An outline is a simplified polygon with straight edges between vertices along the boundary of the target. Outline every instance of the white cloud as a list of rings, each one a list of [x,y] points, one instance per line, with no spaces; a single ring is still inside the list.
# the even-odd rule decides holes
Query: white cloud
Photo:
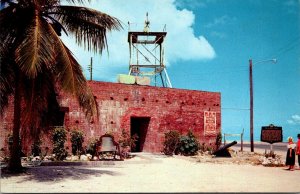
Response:
[[[192,9],[203,8],[207,6],[206,3],[208,3],[204,1],[192,0],[176,0],[175,3],[175,5],[179,8],[187,8]]]
[[[211,22],[205,25],[206,28],[213,28],[213,27],[225,25],[232,24],[237,20],[235,17],[230,17],[227,15],[223,15],[223,16],[216,18]]]
[[[288,123],[291,124],[300,124],[300,115],[299,115],[295,114],[297,115],[293,115],[292,114],[291,119],[288,120]]]
[[[298,3],[297,0],[287,0],[289,1],[284,1],[283,4],[287,6],[293,6],[291,7],[299,5],[300,1],[298,0]]]
[[[284,8],[287,13],[292,14],[297,14],[298,16],[299,12],[300,0],[289,0],[285,1],[282,1],[283,5]]]
[[[179,60],[208,60],[213,59],[216,55],[214,49],[210,44],[207,39],[203,36],[196,37],[193,30],[193,26],[195,21],[195,16],[193,12],[186,9],[180,10],[176,8],[175,0],[145,0],[141,1],[137,0],[98,0],[86,4],[85,6],[104,12],[121,20],[124,29],[120,31],[114,31],[108,34],[109,58],[104,50],[102,58],[95,56],[95,68],[99,70],[99,76],[94,76],[94,77],[107,80],[102,76],[111,77],[111,76],[115,77],[117,73],[123,73],[119,71],[128,71],[129,52],[127,38],[128,27],[127,22],[134,23],[138,25],[129,25],[132,27],[130,28],[139,26],[138,30],[143,31],[143,25],[147,12],[149,13],[150,27],[150,31],[162,31],[165,24],[166,26],[167,36],[165,42],[165,58],[167,66]],[[87,52],[75,45],[74,40],[64,37],[64,39],[85,70],[90,59],[93,54]],[[110,67],[119,67],[119,69]],[[100,75],[104,73],[106,75]]]
[[[211,36],[216,37],[222,39],[227,37],[227,35],[223,32],[213,31],[209,34],[211,34]]]

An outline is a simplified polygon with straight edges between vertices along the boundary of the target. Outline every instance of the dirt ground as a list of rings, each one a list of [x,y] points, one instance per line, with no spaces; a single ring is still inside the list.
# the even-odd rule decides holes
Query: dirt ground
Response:
[[[234,158],[228,158],[218,159],[214,162],[210,160],[199,160],[199,157],[190,157],[178,156],[168,157],[160,154],[140,153],[133,158],[128,160],[122,161],[95,163],[91,165],[75,166],[43,166],[31,167],[24,173],[18,175],[4,174],[1,175],[1,193],[13,193],[17,192],[28,193],[62,193],[67,192],[71,193],[82,192],[300,192],[300,170],[291,171],[285,170],[287,167],[266,167],[243,162],[234,162]],[[255,153],[263,153],[265,149],[257,149]],[[284,157],[285,153],[283,150],[276,152]],[[238,147],[233,148],[238,152]],[[245,149],[246,154],[248,149]]]

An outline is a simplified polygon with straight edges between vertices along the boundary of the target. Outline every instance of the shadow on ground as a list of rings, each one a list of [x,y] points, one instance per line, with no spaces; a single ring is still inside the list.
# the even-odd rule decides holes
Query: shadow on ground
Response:
[[[43,167],[45,166],[42,166],[38,167],[34,167],[25,169],[24,172],[16,174],[9,173],[4,171],[2,171],[1,175],[1,179],[3,178],[7,178],[17,176],[21,177],[21,181],[30,181],[35,180],[38,182],[42,182],[63,181],[67,179],[78,180],[88,179],[90,177],[100,177],[103,175],[117,176],[121,175],[121,173],[117,173],[113,171],[109,170],[101,170],[93,168],[83,167],[76,167],[72,166],[68,167],[56,166],[51,166]]]

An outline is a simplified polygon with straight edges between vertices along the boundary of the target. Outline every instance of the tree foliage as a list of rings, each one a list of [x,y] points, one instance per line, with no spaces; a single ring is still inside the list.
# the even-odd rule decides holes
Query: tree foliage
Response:
[[[80,155],[83,151],[83,145],[82,147],[84,140],[84,136],[82,131],[74,130],[72,131],[71,132],[71,136],[72,150],[72,154],[75,155]]]
[[[0,55],[1,61],[0,72],[0,113],[2,114],[9,101],[10,96],[14,96],[14,110],[13,143],[10,161],[10,169],[21,168],[20,151],[20,146],[18,141],[21,125],[23,130],[32,130],[27,133],[35,134],[41,129],[43,118],[51,114],[49,100],[50,98],[55,99],[56,94],[62,91],[70,94],[77,98],[79,104],[83,109],[88,119],[98,115],[97,105],[91,90],[88,86],[80,65],[79,64],[72,53],[62,41],[59,36],[64,32],[75,36],[76,42],[89,50],[100,53],[107,47],[106,34],[108,31],[122,28],[119,20],[99,11],[81,6],[62,5],[60,0],[0,0],[1,5],[0,18]],[[79,3],[84,3],[84,0],[67,0],[70,4]]]
[[[178,147],[180,140],[180,135],[178,131],[172,130],[170,131],[165,133],[164,147],[163,151],[165,155],[172,155],[177,153],[178,151]]]
[[[55,155],[55,159],[60,161],[64,159],[67,155],[67,152],[64,147],[65,142],[67,138],[66,134],[66,130],[62,127],[56,127],[58,128],[54,128],[53,133],[52,139],[53,143],[53,152]]]
[[[92,156],[92,160],[96,154],[96,150],[97,152],[96,148],[98,141],[97,139],[93,139],[91,140],[90,140],[89,144],[87,146],[86,153],[91,154]]]

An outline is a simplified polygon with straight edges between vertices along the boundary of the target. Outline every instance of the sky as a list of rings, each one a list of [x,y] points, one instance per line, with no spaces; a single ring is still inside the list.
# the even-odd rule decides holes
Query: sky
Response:
[[[241,133],[245,128],[244,141],[249,141],[249,103],[250,99],[249,84],[249,59],[253,61],[254,120],[254,138],[259,142],[261,127],[271,124],[283,127],[283,141],[287,141],[287,137],[292,136],[295,140],[300,130],[300,0],[165,0],[95,0],[83,5],[108,14],[119,19],[123,26],[123,30],[108,32],[108,52],[104,51],[102,55],[86,51],[76,45],[74,39],[70,36],[63,35],[62,39],[74,54],[76,58],[82,66],[87,79],[89,79],[88,64],[93,56],[93,79],[99,81],[116,82],[118,74],[128,74],[129,52],[127,39],[128,29],[128,22],[130,22],[130,29],[138,29],[142,30],[147,11],[150,22],[150,31],[162,31],[165,24],[166,26],[167,36],[165,40],[165,58],[167,69],[173,88],[208,91],[221,93],[222,133]],[[272,63],[271,59],[277,59],[276,63]]]

